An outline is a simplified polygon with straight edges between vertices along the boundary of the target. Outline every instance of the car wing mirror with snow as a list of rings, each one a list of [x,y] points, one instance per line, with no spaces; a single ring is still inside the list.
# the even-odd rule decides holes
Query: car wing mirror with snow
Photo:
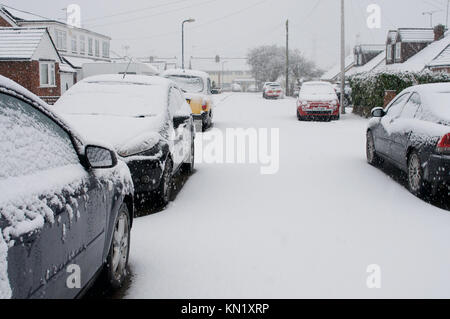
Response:
[[[112,168],[116,166],[118,161],[117,156],[115,152],[106,148],[98,146],[88,145],[85,149],[86,158],[90,168],[97,169],[105,169]]]
[[[381,107],[376,107],[378,108],[374,108],[371,113],[372,115],[372,117],[376,118],[380,118],[385,116],[386,114],[385,110]]]

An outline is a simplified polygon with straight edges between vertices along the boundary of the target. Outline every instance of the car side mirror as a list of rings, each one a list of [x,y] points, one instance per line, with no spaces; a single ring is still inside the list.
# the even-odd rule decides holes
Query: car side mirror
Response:
[[[178,116],[174,116],[173,121],[175,130],[176,129],[180,127],[180,126],[184,124],[190,120],[191,116],[185,115],[176,115]]]
[[[374,108],[371,113],[372,115],[372,117],[376,118],[380,118],[385,116],[386,114],[385,110],[381,107],[376,107],[378,108]]]
[[[98,146],[88,145],[85,149],[85,153],[88,164],[90,168],[97,169],[105,169],[112,168],[116,166],[118,162],[117,156],[115,152],[106,148]]]

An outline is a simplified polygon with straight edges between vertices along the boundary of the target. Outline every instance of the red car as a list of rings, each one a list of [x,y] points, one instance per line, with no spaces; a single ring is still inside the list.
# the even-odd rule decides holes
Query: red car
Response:
[[[307,82],[302,85],[297,102],[297,117],[299,121],[320,119],[333,120],[339,120],[340,116],[340,104],[336,92],[331,84],[326,82]]]
[[[266,83],[263,90],[263,98],[268,99],[279,99],[284,97],[283,89],[282,88],[281,84],[277,83],[278,82],[275,82],[271,83]]]

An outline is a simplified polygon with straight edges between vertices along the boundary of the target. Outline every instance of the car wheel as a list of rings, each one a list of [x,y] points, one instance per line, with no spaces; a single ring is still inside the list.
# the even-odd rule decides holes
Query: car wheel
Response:
[[[371,131],[368,131],[367,135],[366,144],[366,150],[367,162],[371,165],[376,166],[380,165],[382,161],[379,157],[376,152],[374,140],[373,135]]]
[[[411,193],[419,197],[425,196],[427,193],[428,187],[427,183],[424,178],[424,173],[421,161],[419,156],[417,152],[413,151],[409,157],[408,162],[408,186]]]
[[[170,202],[172,194],[173,186],[173,163],[172,161],[169,157],[166,161],[159,189],[157,193],[159,201],[162,205],[166,205]]]
[[[108,283],[113,289],[117,289],[121,288],[128,275],[127,269],[130,247],[130,234],[131,224],[130,215],[126,204],[122,204],[114,227],[112,238],[112,242],[105,267]]]

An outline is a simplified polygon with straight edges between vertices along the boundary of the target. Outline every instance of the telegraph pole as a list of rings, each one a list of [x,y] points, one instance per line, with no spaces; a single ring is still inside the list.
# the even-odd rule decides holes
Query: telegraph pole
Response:
[[[346,112],[344,104],[345,94],[345,1],[341,0],[341,93],[340,97],[341,113],[345,115]]]
[[[286,96],[289,96],[289,20],[287,20],[286,23]]]

